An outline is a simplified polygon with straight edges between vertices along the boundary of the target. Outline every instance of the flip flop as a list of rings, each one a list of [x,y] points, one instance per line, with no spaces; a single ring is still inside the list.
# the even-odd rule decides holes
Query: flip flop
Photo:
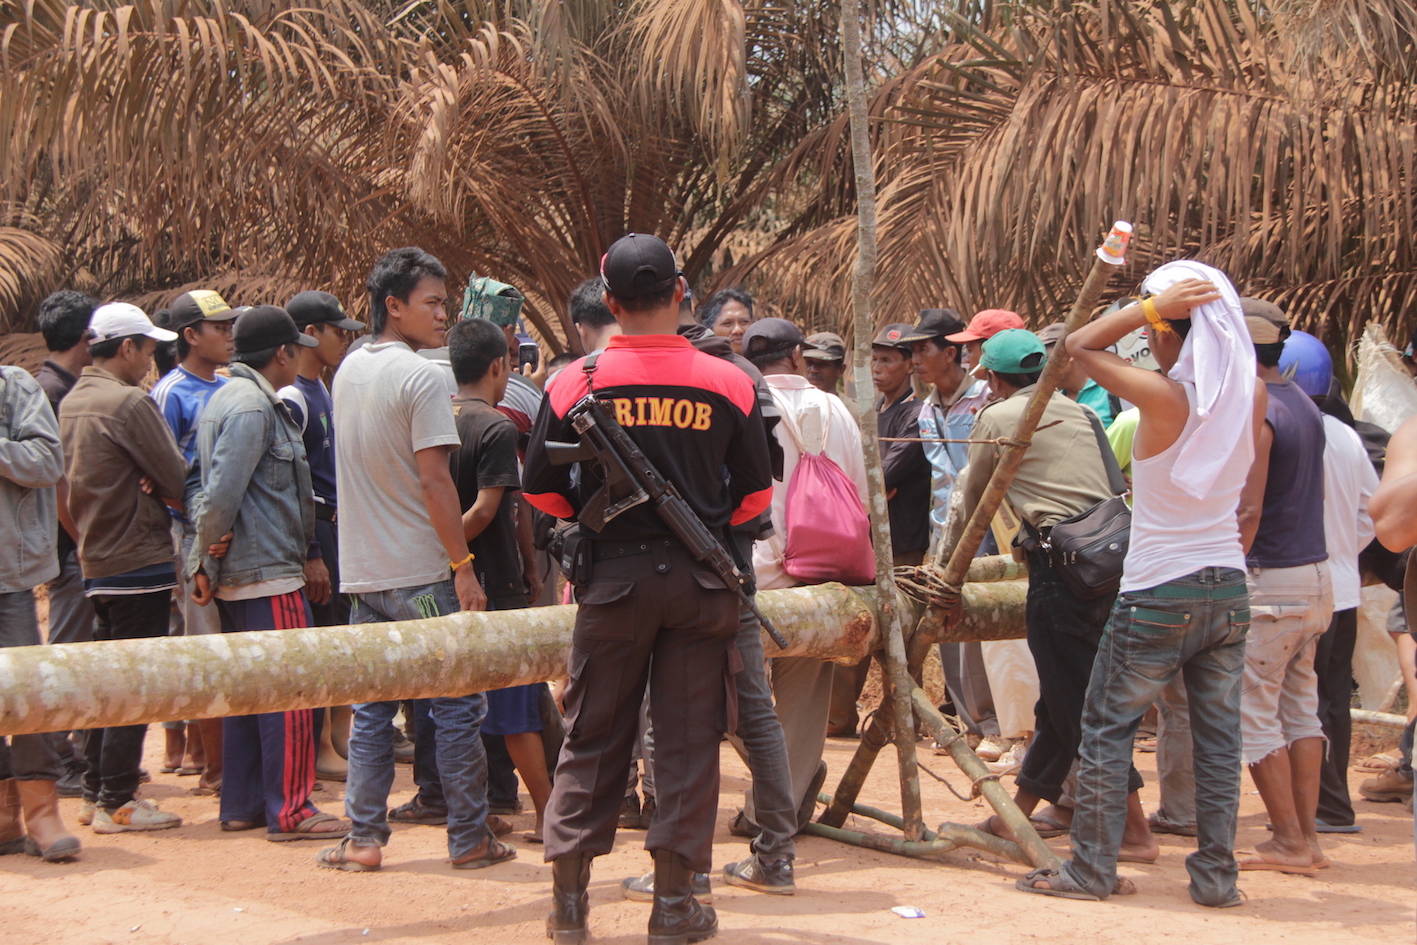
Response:
[[[488,867],[515,858],[517,854],[516,848],[510,844],[503,843],[495,838],[489,838],[487,842],[486,851],[483,856],[460,861],[452,859],[451,864],[454,869],[479,869]]]
[[[293,830],[286,832],[269,832],[267,838],[270,842],[281,842],[316,839],[333,839],[346,836],[353,825],[331,814],[321,812],[313,814],[298,823]],[[341,828],[336,830],[317,831],[313,829],[318,825],[332,822],[341,823]]]
[[[1030,817],[1030,821],[1041,838],[1046,839],[1056,838],[1070,832],[1070,825],[1065,825],[1053,817],[1042,814],[1035,814]]]
[[[347,835],[337,846],[328,848],[319,852],[316,857],[318,867],[354,872],[377,871],[381,869],[381,864],[372,866],[347,859],[345,855],[346,848],[351,841]]]
[[[219,788],[214,788],[202,785],[189,789],[188,793],[193,796],[219,796]]]
[[[1064,877],[1059,870],[1040,868],[1031,871],[1023,878],[1016,881],[1016,889],[1026,892],[1066,899],[1089,901],[1101,901],[1102,897],[1095,895],[1083,888],[1075,885]],[[1036,885],[1040,881],[1046,881],[1051,888],[1042,888]]]
[[[1146,865],[1154,865],[1159,858],[1159,853],[1157,857],[1145,858],[1136,855],[1119,853],[1117,859],[1118,863],[1130,863]]]
[[[1245,851],[1237,855],[1237,863],[1240,871],[1274,871],[1288,874],[1314,876],[1318,870],[1312,865],[1303,867],[1284,864],[1268,858],[1262,853]]]
[[[544,843],[544,839],[543,836],[532,831],[522,834],[522,839],[529,843],[540,845]]]
[[[1316,833],[1327,834],[1355,834],[1362,833],[1363,829],[1362,825],[1354,824],[1344,825],[1330,824],[1316,818],[1315,823],[1315,829]]]
[[[1398,766],[1401,761],[1401,753],[1397,749],[1369,756],[1353,766],[1356,771],[1365,773],[1380,774]]]
[[[194,776],[202,774],[205,770],[205,766],[183,766],[177,769],[175,773],[179,776]],[[165,771],[168,769],[162,769]]]
[[[160,773],[169,774],[173,774],[178,773],[181,767],[180,765],[176,766],[169,766],[165,765],[160,767]]]

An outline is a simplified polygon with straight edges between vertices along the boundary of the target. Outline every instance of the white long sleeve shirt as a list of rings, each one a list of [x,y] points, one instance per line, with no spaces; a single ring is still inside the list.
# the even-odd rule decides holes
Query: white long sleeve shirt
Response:
[[[1361,600],[1361,582],[1357,556],[1374,538],[1374,528],[1368,509],[1368,503],[1379,482],[1377,474],[1357,433],[1339,419],[1325,414],[1322,419],[1326,442],[1323,461],[1324,475],[1324,530],[1331,573],[1335,611],[1359,607]]]
[[[838,464],[855,485],[864,507],[867,493],[864,457],[859,428],[840,398],[820,391],[799,375],[775,374],[764,378],[783,417],[795,418],[805,451],[821,453]],[[779,425],[773,430],[784,450],[784,472],[782,481],[774,481],[770,512],[775,534],[754,544],[753,559],[757,587],[764,590],[791,587],[798,583],[783,570],[786,543],[785,510],[788,487],[801,455],[791,436]]]

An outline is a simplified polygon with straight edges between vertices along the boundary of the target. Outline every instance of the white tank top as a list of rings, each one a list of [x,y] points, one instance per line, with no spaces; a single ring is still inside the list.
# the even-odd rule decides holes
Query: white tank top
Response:
[[[1235,421],[1244,423],[1246,432],[1218,476],[1210,494],[1202,501],[1183,491],[1172,482],[1171,471],[1176,455],[1199,426],[1193,384],[1182,382],[1190,407],[1187,423],[1177,441],[1156,456],[1132,461],[1133,517],[1120,591],[1142,591],[1210,566],[1246,569],[1237,517],[1239,498],[1254,457],[1251,412]]]

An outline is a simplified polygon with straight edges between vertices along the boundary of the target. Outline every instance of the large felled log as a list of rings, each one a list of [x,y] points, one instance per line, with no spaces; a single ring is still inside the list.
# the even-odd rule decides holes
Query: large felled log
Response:
[[[0,649],[0,733],[13,734],[80,729],[178,719],[196,719],[371,701],[462,694],[554,679],[564,675],[576,608],[560,606],[489,613],[464,613],[424,620],[349,626]],[[858,660],[876,644],[875,616],[868,599],[838,584],[762,593],[762,608],[793,644],[788,654]]]
[[[458,614],[439,618],[381,624],[0,649],[0,733],[15,734],[243,714],[369,701],[460,694],[554,679],[564,675],[575,607],[562,606],[515,611]],[[855,662],[879,645],[872,591],[831,584],[760,593],[759,603],[792,645],[786,654]],[[1015,637],[1023,634],[1022,589],[1017,581],[966,586],[965,618],[956,632],[977,633],[984,639]]]

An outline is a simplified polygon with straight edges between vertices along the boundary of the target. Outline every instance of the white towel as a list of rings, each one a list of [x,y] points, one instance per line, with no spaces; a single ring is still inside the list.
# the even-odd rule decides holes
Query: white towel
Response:
[[[1205,497],[1243,437],[1252,437],[1253,398],[1256,381],[1256,357],[1243,317],[1239,296],[1228,278],[1220,270],[1194,261],[1184,260],[1164,264],[1148,276],[1143,284],[1144,291],[1154,295],[1185,279],[1203,279],[1216,285],[1222,299],[1193,309],[1192,324],[1177,362],[1168,375],[1174,380],[1194,384],[1200,425],[1181,449],[1171,470],[1172,480],[1179,488],[1199,499]]]

